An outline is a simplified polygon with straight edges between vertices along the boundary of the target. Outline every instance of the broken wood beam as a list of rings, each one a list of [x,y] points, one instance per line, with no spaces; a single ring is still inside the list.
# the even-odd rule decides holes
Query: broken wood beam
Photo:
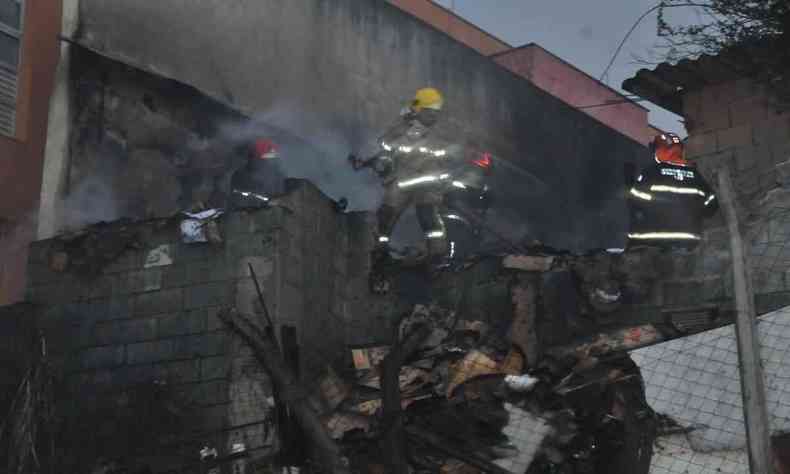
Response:
[[[382,362],[382,372],[381,376],[383,416],[385,421],[383,439],[383,450],[389,464],[391,474],[408,474],[409,470],[407,461],[403,420],[401,416],[402,411],[399,375],[402,366],[421,346],[432,333],[432,327],[428,324],[418,324],[401,340],[396,342]]]
[[[314,449],[318,463],[331,473],[344,474],[349,472],[346,460],[341,455],[340,449],[328,433],[320,418],[316,407],[321,406],[311,393],[312,392],[301,385],[292,370],[288,368],[271,331],[263,331],[254,323],[233,308],[221,310],[218,315],[222,322],[252,348],[255,357],[271,378],[280,397],[292,410],[306,438]]]

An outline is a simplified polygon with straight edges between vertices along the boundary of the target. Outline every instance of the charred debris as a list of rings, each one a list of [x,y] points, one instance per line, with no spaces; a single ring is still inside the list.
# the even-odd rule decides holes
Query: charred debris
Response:
[[[475,256],[447,271],[425,278],[433,299],[414,305],[392,324],[391,338],[348,347],[324,368],[321,379],[306,380],[294,370],[292,341],[275,327],[257,277],[250,265],[250,278],[255,281],[262,314],[242,314],[234,307],[223,308],[215,317],[251,351],[272,382],[275,394],[272,420],[280,450],[271,465],[298,466],[303,472],[404,473],[648,473],[653,443],[663,420],[647,405],[640,371],[626,351],[728,323],[727,314],[713,307],[667,309],[651,304],[652,287],[667,274],[666,254],[647,248],[621,252],[600,251],[578,256],[537,245],[516,253]],[[54,240],[47,258],[51,270],[90,278],[128,249],[145,246],[146,236],[135,222],[102,223]],[[34,406],[45,407],[45,417],[54,416],[43,395],[33,396],[37,388],[51,390],[41,374],[46,364],[39,362],[24,379],[2,431],[4,442],[27,448],[33,461],[16,458],[14,467],[35,465],[36,453],[29,440],[36,425]],[[244,454],[243,446],[235,453],[202,452],[199,468],[206,472],[225,472]],[[489,280],[504,290],[469,302],[469,281]],[[206,237],[197,245],[223,245],[216,223],[223,218],[217,213],[202,223]],[[389,294],[366,297],[399,299],[399,273],[421,272],[420,267],[393,268]],[[148,223],[156,228],[183,223],[185,216]],[[248,465],[247,472],[266,472]],[[46,350],[43,337],[38,350]]]

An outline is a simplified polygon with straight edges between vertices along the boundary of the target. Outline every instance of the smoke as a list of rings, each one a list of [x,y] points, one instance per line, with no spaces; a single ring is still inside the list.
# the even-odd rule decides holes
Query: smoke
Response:
[[[283,103],[272,106],[241,125],[229,125],[220,128],[219,140],[240,144],[248,143],[257,138],[272,138],[280,148],[280,167],[287,177],[305,179],[310,181],[331,198],[337,200],[344,197],[349,201],[349,211],[376,209],[381,199],[382,191],[377,177],[368,170],[354,171],[347,160],[348,154],[357,152],[368,153],[372,151],[365,146],[369,140],[356,138],[366,136],[371,137],[376,136],[353,125],[331,125],[317,119],[299,107]]]
[[[112,221],[121,217],[120,205],[111,185],[111,179],[101,175],[92,175],[81,179],[66,197],[61,201],[59,215],[60,219],[59,231],[66,231],[73,230],[104,221]]]

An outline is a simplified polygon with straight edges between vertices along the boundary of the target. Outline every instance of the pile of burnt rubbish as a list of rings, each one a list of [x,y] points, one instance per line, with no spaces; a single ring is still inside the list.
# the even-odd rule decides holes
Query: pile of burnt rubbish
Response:
[[[436,306],[419,306],[399,324],[396,345],[351,348],[352,370],[347,374],[329,369],[320,383],[321,394],[333,412],[322,419],[332,438],[338,441],[350,462],[351,472],[506,473],[647,472],[653,440],[654,415],[645,402],[640,372],[627,356],[553,359],[547,357],[529,366],[521,350],[496,336],[484,322],[458,320],[453,312]]]

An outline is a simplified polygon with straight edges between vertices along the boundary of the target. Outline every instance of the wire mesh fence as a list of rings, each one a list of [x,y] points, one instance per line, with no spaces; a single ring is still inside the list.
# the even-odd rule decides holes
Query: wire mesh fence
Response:
[[[657,441],[650,473],[749,473],[737,344],[734,324],[706,332],[635,351],[631,355],[642,370],[648,401],[656,412],[667,415],[686,429],[686,433],[662,437]],[[766,196],[756,207],[758,217],[744,231],[744,243],[755,296],[761,298],[784,294],[790,290],[790,209],[782,205],[782,196]],[[790,350],[786,342],[790,336],[790,307],[782,307],[759,317],[757,322],[767,406],[772,436],[790,431]],[[729,262],[722,266],[719,285],[708,298],[718,300],[732,299],[732,268]],[[719,242],[719,248],[728,247]]]

